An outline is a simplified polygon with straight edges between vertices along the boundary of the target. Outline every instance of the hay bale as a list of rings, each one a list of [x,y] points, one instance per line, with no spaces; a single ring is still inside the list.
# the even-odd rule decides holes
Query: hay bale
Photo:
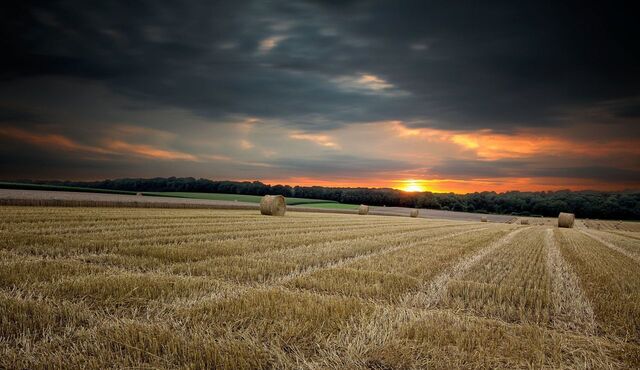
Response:
[[[284,216],[286,209],[286,205],[284,196],[280,195],[266,195],[261,199],[260,206],[260,211],[262,215]]]
[[[488,220],[486,216],[482,216],[480,220],[482,222],[488,222]]]
[[[418,217],[419,213],[419,210],[417,209],[412,209],[410,213],[410,217],[414,218]]]
[[[365,205],[360,205],[358,209],[358,214],[361,215],[367,215],[369,212],[369,206]]]
[[[561,212],[558,217],[558,227],[563,228],[572,228],[574,224],[575,219],[575,215],[571,213],[567,213]]]
[[[529,225],[529,220],[527,219],[521,219],[520,222],[521,225]]]

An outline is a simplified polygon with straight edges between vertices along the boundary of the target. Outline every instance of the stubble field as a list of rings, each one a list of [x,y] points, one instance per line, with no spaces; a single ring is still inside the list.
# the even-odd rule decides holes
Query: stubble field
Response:
[[[640,232],[607,228],[560,229],[547,225],[524,225],[335,214],[289,213],[283,218],[262,216],[255,211],[94,208],[0,207],[0,368],[374,368],[640,368]]]

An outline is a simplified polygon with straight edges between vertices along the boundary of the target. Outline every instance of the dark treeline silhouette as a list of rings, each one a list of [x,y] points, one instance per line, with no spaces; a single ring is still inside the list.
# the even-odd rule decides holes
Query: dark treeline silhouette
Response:
[[[593,191],[560,191],[526,192],[512,191],[503,193],[487,192],[464,194],[420,192],[412,193],[386,188],[338,188],[314,186],[308,187],[281,185],[269,185],[259,182],[215,181],[204,179],[170,177],[145,179],[129,178],[89,182],[59,181],[31,181],[34,183],[146,192],[199,192],[255,195],[276,194],[292,197],[332,200],[343,203],[426,208],[445,210],[530,216],[543,216],[556,217],[560,211],[575,213],[577,217],[584,218],[613,219],[640,219],[640,191],[611,192]]]

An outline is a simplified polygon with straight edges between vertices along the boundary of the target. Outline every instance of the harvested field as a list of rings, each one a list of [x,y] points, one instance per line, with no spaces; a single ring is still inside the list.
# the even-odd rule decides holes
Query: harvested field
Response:
[[[515,220],[514,216],[506,215],[486,214],[452,211],[429,209],[420,209],[418,217],[433,219],[446,219],[472,221],[480,221],[482,217],[486,217],[491,222],[498,222],[505,223]],[[379,207],[371,207],[371,212],[374,214],[383,215],[406,216],[410,216],[412,208],[400,207]]]
[[[585,228],[598,230],[613,231],[629,232],[640,233],[640,222],[634,221],[624,221],[602,220],[581,220]]]
[[[213,194],[208,199],[205,193],[175,193],[186,195],[182,197],[165,196],[171,193],[147,193],[143,196],[120,194],[79,192],[35,190],[0,189],[0,206],[43,206],[92,207],[125,207],[148,208],[183,208],[206,209],[227,209],[246,210],[259,209],[259,196],[235,196],[224,194]],[[288,206],[287,210],[291,212],[303,212],[357,214],[359,205],[330,203],[326,201],[298,198],[286,198]],[[427,209],[420,209],[418,217],[422,218],[478,221],[484,216],[491,222],[512,222],[517,219],[513,216],[501,215],[490,215]],[[376,215],[409,217],[414,209],[403,207],[370,207],[370,214]],[[147,194],[156,194],[159,196],[151,196]]]
[[[240,208],[242,206],[248,207],[248,209],[258,209],[258,204],[247,202],[235,202],[232,200],[216,200],[184,198],[161,196],[145,196],[141,197],[136,195],[82,192],[60,191],[34,190],[0,189],[0,200],[9,205],[11,200],[17,205],[37,205],[38,200],[44,204],[57,201],[60,205],[81,206],[85,203],[90,207],[92,202],[102,206],[111,206],[115,207],[130,206],[145,206],[152,207],[177,208],[181,207],[186,208],[211,208],[223,206],[234,207]]]
[[[249,368],[359,368],[363,369],[428,368],[636,368],[640,367],[640,241],[631,231],[576,228],[562,230],[549,226],[454,220],[291,212],[282,217],[261,216],[257,210],[34,207],[4,207],[0,208],[0,368]]]
[[[544,226],[550,226],[554,227],[558,225],[558,218],[556,217],[514,217],[510,223],[518,224],[522,224],[523,221],[527,222],[531,225]]]

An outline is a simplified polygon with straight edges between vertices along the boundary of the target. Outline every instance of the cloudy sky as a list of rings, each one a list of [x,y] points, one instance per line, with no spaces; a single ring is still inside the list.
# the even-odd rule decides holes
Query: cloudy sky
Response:
[[[0,179],[64,179],[87,180],[123,177],[185,176],[308,185],[419,187],[434,191],[472,192],[485,190],[640,189],[640,31],[635,13],[616,3],[563,2],[379,1],[153,1],[25,1],[0,4],[1,47],[0,94]]]

